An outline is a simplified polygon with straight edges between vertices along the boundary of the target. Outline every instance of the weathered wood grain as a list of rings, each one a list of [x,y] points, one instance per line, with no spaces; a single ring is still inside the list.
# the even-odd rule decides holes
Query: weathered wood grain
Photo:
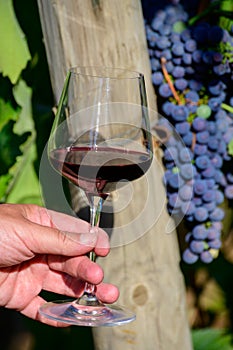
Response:
[[[162,171],[160,153],[156,150],[153,165],[146,177],[134,183],[131,192],[132,200],[122,209],[115,214],[114,222],[115,228],[112,235],[112,242],[119,246],[112,249],[110,255],[106,258],[97,260],[104,268],[106,281],[119,285],[121,293],[119,303],[126,305],[137,313],[136,321],[127,325],[119,327],[94,329],[95,348],[99,350],[174,350],[191,350],[192,348],[186,313],[185,288],[183,278],[179,266],[179,252],[175,229],[169,234],[165,233],[170,219],[166,211],[164,190],[161,179]],[[151,118],[156,118],[156,100],[150,80],[150,69],[145,37],[140,0],[38,0],[39,9],[52,84],[56,102],[58,101],[67,69],[71,66],[82,65],[102,65],[128,68],[140,71],[145,74],[150,108],[153,112]],[[128,201],[123,191],[118,193],[122,201]],[[132,242],[126,245],[119,244],[130,238]],[[113,195],[113,206],[117,207],[117,199]]]

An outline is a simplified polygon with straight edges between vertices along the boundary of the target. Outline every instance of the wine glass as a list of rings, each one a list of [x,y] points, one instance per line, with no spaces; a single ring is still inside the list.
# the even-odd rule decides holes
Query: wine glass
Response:
[[[126,186],[129,182],[142,177],[151,165],[153,154],[147,107],[147,102],[144,78],[141,73],[116,68],[98,67],[74,67],[69,70],[64,85],[48,144],[48,156],[51,163],[57,172],[84,191],[90,207],[90,232],[98,228],[103,202],[117,188]],[[57,301],[44,304],[40,309],[40,313],[49,318],[74,325],[91,326],[110,326],[123,324],[133,321],[136,317],[134,313],[127,309],[116,305],[104,305],[97,298],[95,294],[95,286],[86,283],[83,294],[80,298],[70,301]],[[92,261],[96,260],[95,252],[90,252],[89,257]]]

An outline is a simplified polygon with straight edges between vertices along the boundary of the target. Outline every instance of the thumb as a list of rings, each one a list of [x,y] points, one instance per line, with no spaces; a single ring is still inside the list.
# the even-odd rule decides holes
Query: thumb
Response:
[[[97,236],[96,232],[84,232],[80,233],[68,232],[63,231],[56,228],[48,227],[33,223],[30,223],[30,234],[27,234],[27,245],[30,250],[34,253],[41,254],[52,254],[68,256],[72,256],[83,255],[90,251],[95,247],[97,240]]]

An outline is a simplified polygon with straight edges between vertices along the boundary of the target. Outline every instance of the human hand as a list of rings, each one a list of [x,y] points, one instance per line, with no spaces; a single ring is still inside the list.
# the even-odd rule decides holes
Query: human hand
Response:
[[[34,205],[2,204],[0,210],[0,306],[18,310],[23,314],[36,320],[55,326],[65,326],[59,323],[45,318],[39,314],[38,309],[46,301],[38,294],[43,290],[78,298],[83,292],[85,281],[97,285],[96,295],[102,302],[111,303],[116,301],[119,295],[118,289],[114,285],[102,283],[103,271],[99,265],[90,261],[86,254],[93,250],[99,256],[106,256],[109,251],[109,243],[107,234],[99,228],[97,233],[87,233],[90,225],[82,220]]]

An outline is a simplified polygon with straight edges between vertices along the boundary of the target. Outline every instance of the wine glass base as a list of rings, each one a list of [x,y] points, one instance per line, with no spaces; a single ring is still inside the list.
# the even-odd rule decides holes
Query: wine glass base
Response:
[[[81,305],[74,301],[56,301],[52,302],[49,302],[41,306],[39,310],[40,314],[50,319],[65,323],[72,325],[85,326],[95,327],[106,326],[112,326],[123,325],[133,321],[136,319],[136,315],[132,312],[124,307],[114,305],[88,306]]]

